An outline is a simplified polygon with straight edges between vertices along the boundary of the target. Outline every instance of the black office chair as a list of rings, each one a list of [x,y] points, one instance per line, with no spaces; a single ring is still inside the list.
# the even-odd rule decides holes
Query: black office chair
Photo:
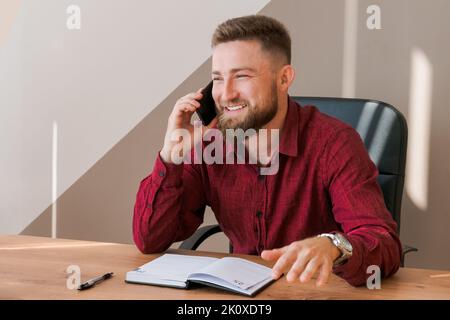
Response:
[[[378,181],[381,187],[386,205],[398,226],[398,232],[400,232],[400,221],[401,205],[405,173],[407,142],[407,124],[402,114],[391,105],[380,101],[361,99],[333,98],[305,97],[293,97],[301,106],[314,105],[322,112],[339,119],[355,128],[363,140],[371,158],[379,170]],[[179,248],[195,250],[207,237],[222,231],[218,225],[211,225],[200,228],[189,238],[182,243]],[[405,244],[402,251],[401,266],[404,266],[404,258],[406,253],[418,250]],[[230,245],[230,253],[232,249]]]

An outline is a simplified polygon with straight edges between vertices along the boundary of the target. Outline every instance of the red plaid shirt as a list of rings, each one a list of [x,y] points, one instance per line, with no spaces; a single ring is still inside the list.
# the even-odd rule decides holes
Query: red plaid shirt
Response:
[[[158,155],[152,172],[140,184],[134,209],[133,228],[134,240],[138,248],[145,253],[163,252],[174,242],[184,240],[194,233],[203,220],[205,206],[211,207],[221,228],[232,244],[235,253],[260,254],[262,250],[282,247],[296,241],[328,232],[342,231],[353,246],[353,256],[344,264],[334,268],[334,272],[354,285],[366,284],[368,265],[380,266],[383,276],[388,276],[396,272],[400,265],[401,247],[396,224],[385,205],[380,187],[377,182],[378,170],[371,160],[359,135],[353,128],[336,119],[322,113],[314,106],[299,106],[293,99],[289,99],[288,113],[280,136],[279,171],[274,175],[260,175],[256,164],[165,164]]]

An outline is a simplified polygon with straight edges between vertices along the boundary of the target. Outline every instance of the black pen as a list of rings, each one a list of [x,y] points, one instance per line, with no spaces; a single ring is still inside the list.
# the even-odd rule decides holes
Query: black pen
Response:
[[[78,290],[82,290],[87,289],[92,287],[98,283],[103,281],[112,277],[113,273],[114,272],[110,272],[103,275],[89,280],[79,285]]]

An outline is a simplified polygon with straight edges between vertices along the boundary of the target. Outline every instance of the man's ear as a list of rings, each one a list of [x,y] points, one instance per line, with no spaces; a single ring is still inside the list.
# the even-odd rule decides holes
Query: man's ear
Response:
[[[290,86],[294,80],[295,76],[295,71],[292,65],[286,65],[281,68],[281,69],[279,73],[280,85],[280,89],[283,91],[287,91]]]

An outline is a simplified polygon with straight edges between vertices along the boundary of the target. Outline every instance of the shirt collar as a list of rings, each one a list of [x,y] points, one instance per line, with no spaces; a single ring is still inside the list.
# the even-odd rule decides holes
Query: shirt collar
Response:
[[[299,120],[299,115],[298,111],[299,105],[295,101],[295,100],[288,96],[288,108],[284,122],[284,124],[280,134],[280,153],[290,156],[294,157],[298,155],[298,142]]]

